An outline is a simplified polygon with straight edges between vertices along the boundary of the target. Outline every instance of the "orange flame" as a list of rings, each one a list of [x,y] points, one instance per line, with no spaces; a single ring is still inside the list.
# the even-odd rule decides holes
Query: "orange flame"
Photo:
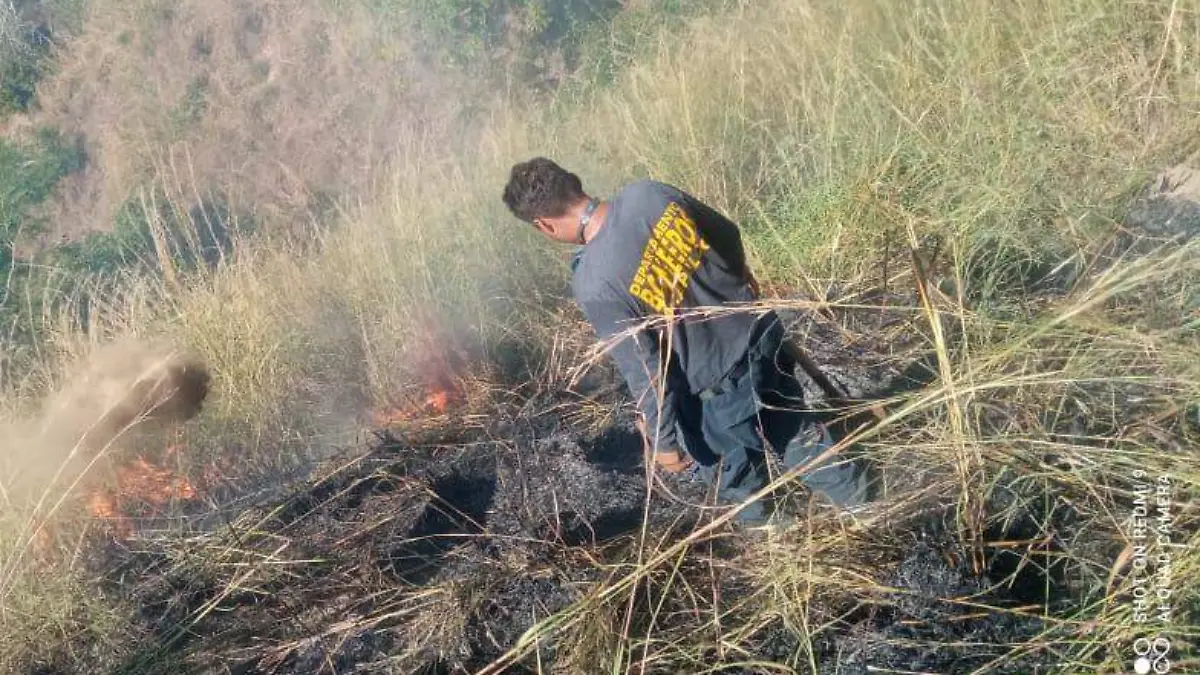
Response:
[[[132,534],[132,527],[128,518],[121,513],[115,495],[110,491],[101,489],[93,492],[90,496],[88,502],[88,509],[94,517],[105,522],[112,532],[114,537],[118,539],[128,539]]]
[[[162,507],[173,500],[188,499],[196,497],[196,490],[186,478],[175,475],[165,468],[154,465],[143,458],[139,458],[130,466],[124,467],[118,471],[118,491],[122,496],[135,497],[156,507]]]
[[[450,405],[453,395],[450,391],[444,390],[440,390],[430,393],[425,400],[425,406],[440,414],[445,413]]]
[[[433,316],[423,323],[424,329],[412,342],[413,376],[424,384],[425,396],[417,402],[396,403],[392,400],[372,413],[372,422],[381,427],[403,422],[417,421],[425,417],[446,414],[451,408],[464,402],[465,395],[462,384],[462,376],[468,365],[456,345],[455,336],[443,330]]]
[[[455,405],[461,402],[463,395],[460,388],[454,386],[450,388],[433,388],[419,403],[404,405],[405,404],[387,406],[372,412],[372,420],[375,425],[383,427],[404,422],[409,422],[433,415],[444,415]]]
[[[187,478],[176,475],[164,467],[153,464],[144,458],[139,458],[129,465],[118,469],[114,489],[99,488],[89,495],[87,509],[96,518],[107,522],[117,538],[124,539],[132,535],[132,526],[129,518],[122,512],[121,501],[135,500],[149,505],[156,511],[172,501],[191,499],[197,495],[197,491]],[[170,448],[167,453],[178,452],[178,448]]]

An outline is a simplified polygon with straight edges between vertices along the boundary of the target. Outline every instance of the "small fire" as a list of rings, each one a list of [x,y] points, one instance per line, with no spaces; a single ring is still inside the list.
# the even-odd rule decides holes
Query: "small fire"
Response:
[[[156,507],[162,507],[173,500],[190,499],[196,497],[196,490],[186,478],[176,475],[162,467],[154,465],[143,458],[139,458],[131,465],[118,470],[118,481],[120,495],[139,499]]]
[[[165,468],[154,464],[144,458],[139,458],[129,465],[119,468],[116,473],[115,487],[111,489],[101,488],[92,492],[88,499],[88,510],[94,517],[106,521],[112,529],[117,538],[126,539],[132,534],[132,526],[129,518],[125,516],[121,508],[122,502],[135,501],[150,505],[155,512],[172,501],[191,499],[197,496],[197,491],[188,479],[177,475]],[[174,447],[167,452],[178,451]]]
[[[444,391],[438,391],[428,395],[425,400],[425,406],[431,410],[440,414],[444,414],[449,405],[450,399],[449,393]]]
[[[451,388],[433,388],[419,403],[406,405],[397,405],[387,406],[372,413],[372,420],[376,426],[384,427],[404,422],[410,422],[434,415],[444,415],[455,405],[462,401],[462,391],[457,387]]]
[[[96,490],[90,496],[88,502],[88,509],[94,517],[105,522],[111,530],[114,537],[121,540],[130,538],[133,534],[130,520],[120,512],[115,495],[107,490]]]
[[[424,330],[415,337],[410,347],[411,370],[410,375],[423,385],[425,396],[415,401],[410,400],[403,403],[390,402],[372,413],[373,422],[378,426],[387,426],[398,423],[415,421],[435,415],[444,415],[452,408],[464,402],[465,396],[462,381],[463,375],[467,370],[467,363],[453,333],[443,329],[434,314],[429,313],[423,322]]]

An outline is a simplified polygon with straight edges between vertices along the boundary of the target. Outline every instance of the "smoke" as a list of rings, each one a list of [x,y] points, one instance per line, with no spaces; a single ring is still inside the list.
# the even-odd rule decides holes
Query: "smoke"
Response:
[[[65,370],[61,387],[46,398],[34,419],[17,421],[4,430],[0,496],[12,506],[33,506],[43,517],[64,494],[87,480],[97,469],[119,463],[123,451],[136,441],[171,430],[200,413],[209,392],[210,375],[203,361],[195,355],[158,342],[129,338],[106,344]]]

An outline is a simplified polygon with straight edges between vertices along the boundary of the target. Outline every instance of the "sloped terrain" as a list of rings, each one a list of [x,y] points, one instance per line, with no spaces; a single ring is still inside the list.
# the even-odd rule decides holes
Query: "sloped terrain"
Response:
[[[95,534],[84,550],[90,573],[113,603],[138,608],[120,644],[72,641],[57,661],[29,663],[26,673],[70,672],[68,652],[94,654],[99,673],[341,673],[596,672],[596,656],[634,648],[622,663],[643,672],[809,672],[858,675],[874,672],[1027,673],[1062,671],[1062,647],[1096,629],[1073,618],[1082,606],[1127,607],[1136,572],[1121,524],[1096,514],[1132,512],[1139,487],[1138,472],[1173,476],[1178,503],[1185,502],[1200,428],[1184,362],[1198,297],[1174,284],[1191,275],[1195,205],[1152,189],[1123,226],[1069,275],[1030,275],[1024,311],[1041,315],[1030,332],[953,305],[947,295],[848,290],[848,300],[812,309],[812,298],[779,303],[792,334],[853,399],[886,402],[888,420],[828,410],[815,383],[800,373],[813,414],[870,460],[877,482],[874,505],[850,517],[796,499],[782,528],[747,528],[727,523],[702,484],[682,477],[645,474],[638,435],[611,366],[600,367],[573,389],[565,380],[526,382],[493,389],[435,417],[409,420],[377,433],[372,443],[335,454],[304,479],[271,491],[248,508],[213,489],[183,505],[185,527],[163,530],[145,518],[136,537]],[[1085,324],[1067,327],[1060,317],[1090,304],[1148,336],[1134,348],[1108,348]],[[1170,524],[1176,542],[1197,536],[1195,514],[1179,509]],[[951,268],[927,257],[927,288],[945,287]],[[1182,663],[1191,656],[1193,634],[1182,628],[1174,641]],[[945,402],[948,381],[973,392],[968,403]],[[986,339],[1027,347],[989,356]],[[1071,658],[1097,662],[1105,653],[1092,651]],[[952,434],[954,412],[970,420]],[[931,314],[942,331],[930,337]]]
[[[166,672],[243,673],[475,672],[504,657],[535,624],[574,607],[594,605],[601,589],[635,569],[636,561],[688,538],[716,515],[703,485],[671,476],[659,477],[648,496],[639,440],[628,412],[612,394],[589,398],[561,391],[526,399],[502,398],[433,430],[382,433],[368,451],[349,451],[330,460],[286,497],[243,512],[225,526],[191,538],[155,538],[106,545],[91,563],[110,593],[138,607],[136,649],[121,656],[113,672]],[[510,672],[532,672],[555,663],[566,672],[590,672],[575,646],[587,631],[654,631],[702,645],[689,659],[728,663],[727,673],[789,670],[811,657],[822,673],[865,673],[867,666],[915,666],[959,672],[969,664],[984,664],[1005,653],[1004,645],[1034,636],[1042,624],[1031,615],[977,610],[977,606],[1015,607],[1031,599],[999,586],[1013,566],[971,567],[971,552],[954,531],[953,508],[920,495],[925,504],[866,528],[848,524],[825,510],[804,517],[831,549],[819,564],[836,577],[852,571],[872,577],[877,590],[833,593],[812,600],[810,615],[833,623],[812,642],[818,651],[805,657],[805,636],[781,616],[764,622],[747,598],[761,597],[768,564],[757,559],[767,545],[786,551],[811,544],[797,530],[780,536],[723,525],[690,542],[674,571],[652,571],[601,614],[614,616],[612,625],[575,625],[508,666]],[[888,312],[875,311],[855,318],[877,330],[894,323],[888,341],[875,342],[860,332],[852,345],[825,320],[796,321],[834,377],[860,398],[910,388],[916,344],[904,342],[902,325]],[[615,422],[599,434],[580,423],[584,406],[612,409]],[[704,648],[714,615],[737,636],[735,650],[717,643]],[[668,648],[656,673],[696,668]],[[915,474],[890,476],[914,496],[929,479]],[[1047,577],[1020,572],[1024,592]],[[1002,672],[1033,672],[1025,660]],[[988,534],[997,540],[1012,534],[1001,527]]]
[[[186,425],[146,424],[95,456],[73,447],[89,421],[53,428],[49,444],[0,433],[0,512],[0,671],[22,673],[518,672],[595,673],[1129,673],[1140,640],[1169,640],[1172,673],[1200,671],[1200,511],[1200,295],[1196,172],[1177,166],[1137,193],[1159,168],[1200,158],[1200,13],[1191,2],[930,0],[924,3],[685,0],[354,0],[332,3],[266,0],[0,0],[0,163],[1,231],[0,425],[24,432],[54,392],[82,387],[63,407],[104,396],[74,375],[108,343],[153,337],[194,354],[206,374],[204,408]],[[589,360],[591,333],[570,303],[563,253],[511,218],[497,197],[511,163],[539,155],[559,159],[598,197],[639,176],[679,185],[740,223],[752,263],[811,356],[854,396],[885,399],[882,421],[866,413],[830,422],[875,467],[880,501],[849,519],[795,505],[792,523],[772,531],[732,527],[693,484],[648,480],[612,373],[578,388],[564,371]],[[439,402],[448,351],[470,353],[465,402],[416,410],[408,401]],[[10,481],[30,463],[50,486],[25,499]],[[1168,609],[1146,613],[1146,589],[1169,595]]]

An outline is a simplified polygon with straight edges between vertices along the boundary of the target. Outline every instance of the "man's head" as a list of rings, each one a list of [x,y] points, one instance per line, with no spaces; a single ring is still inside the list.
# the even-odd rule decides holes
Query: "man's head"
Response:
[[[578,210],[586,205],[588,198],[577,175],[569,172],[549,159],[538,157],[513,166],[503,196],[504,202],[517,218],[533,224],[544,234],[557,241],[571,243],[576,241],[578,234]]]

